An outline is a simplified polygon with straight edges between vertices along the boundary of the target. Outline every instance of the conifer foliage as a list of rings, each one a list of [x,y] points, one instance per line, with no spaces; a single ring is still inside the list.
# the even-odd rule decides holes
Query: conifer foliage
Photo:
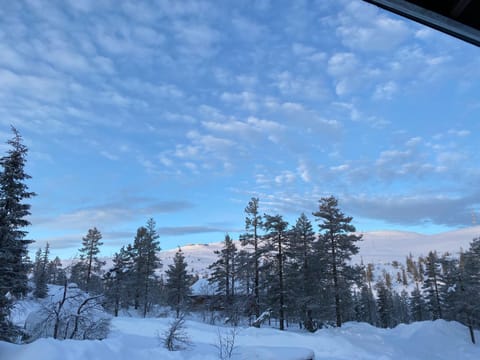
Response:
[[[26,239],[27,233],[25,229],[30,223],[26,218],[30,213],[30,205],[24,202],[36,194],[29,191],[26,181],[31,177],[24,171],[28,149],[22,142],[22,138],[19,132],[12,126],[13,138],[7,142],[10,147],[6,155],[0,158],[0,290],[0,340],[13,341],[18,331],[9,321],[9,316],[13,298],[18,298],[25,295],[28,289],[27,282],[27,276],[30,266],[28,259],[28,245],[33,241]]]
[[[323,243],[323,247],[326,253],[327,269],[327,274],[330,280],[328,285],[332,290],[334,296],[336,321],[336,325],[340,327],[343,321],[342,316],[342,293],[345,293],[345,288],[349,289],[349,285],[353,280],[354,271],[348,263],[352,255],[357,254],[359,249],[356,243],[361,240],[362,236],[353,234],[357,229],[351,224],[352,218],[345,215],[338,207],[338,201],[334,196],[320,199],[319,210],[313,214],[319,222],[320,237],[319,241]]]
[[[179,318],[181,314],[188,306],[189,296],[191,293],[191,288],[193,276],[187,273],[187,265],[183,253],[180,248],[175,255],[173,263],[166,271],[166,287],[168,295],[168,302],[174,309],[176,313],[176,317]]]

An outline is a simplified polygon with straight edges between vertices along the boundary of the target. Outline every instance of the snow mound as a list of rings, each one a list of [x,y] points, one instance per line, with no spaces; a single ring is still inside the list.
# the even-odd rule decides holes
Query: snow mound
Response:
[[[306,333],[295,330],[280,331],[272,328],[240,328],[236,338],[233,360],[248,359],[292,359],[303,360],[311,358],[318,360],[326,359],[333,360],[361,359],[370,360],[417,360],[430,359],[447,360],[456,359],[475,360],[480,359],[480,346],[471,344],[468,329],[459,323],[437,320],[397,326],[393,329],[380,329],[364,323],[347,323],[341,328],[322,329],[314,333]],[[195,359],[202,360],[219,359],[216,347],[219,327],[193,321],[186,321],[187,331],[193,345],[184,350],[171,352],[163,348],[157,335],[168,329],[171,318],[136,318],[120,317],[112,320],[112,329],[110,334],[105,340],[66,340],[40,339],[30,344],[18,345],[0,342],[0,359],[30,360],[41,359],[57,360],[76,359],[102,360],[107,359],[125,360],[180,359]],[[476,337],[480,336],[477,330]]]

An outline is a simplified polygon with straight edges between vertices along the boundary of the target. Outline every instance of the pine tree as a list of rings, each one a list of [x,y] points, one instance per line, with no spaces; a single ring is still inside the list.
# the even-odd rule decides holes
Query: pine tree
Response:
[[[186,308],[191,292],[192,279],[193,279],[192,275],[188,274],[187,269],[187,263],[185,262],[185,258],[180,248],[175,255],[173,263],[166,271],[166,282],[165,286],[167,293],[168,304],[174,308],[176,312],[176,317],[179,318],[181,312]]]
[[[475,338],[474,329],[480,325],[480,305],[478,301],[478,295],[480,292],[480,237],[472,240],[468,251],[464,255],[459,264],[459,273],[460,275],[457,286],[457,299],[456,304],[457,316],[457,320],[466,325],[469,329],[472,343],[475,343]]]
[[[426,302],[429,310],[432,316],[433,320],[442,318],[442,300],[440,294],[440,288],[442,280],[441,266],[440,261],[436,252],[430,252],[425,260],[425,264],[424,283],[422,288],[426,295]]]
[[[361,240],[362,236],[353,234],[355,228],[351,223],[353,217],[347,217],[338,207],[338,201],[334,196],[320,199],[319,210],[313,214],[321,223],[319,224],[320,234],[319,242],[322,243],[323,249],[326,253],[326,258],[328,266],[328,271],[331,281],[329,285],[333,290],[335,305],[336,324],[339,328],[343,323],[342,314],[342,293],[348,296],[348,291],[345,287],[349,288],[349,284],[353,279],[354,271],[348,263],[352,255],[358,254],[358,249],[356,242]]]
[[[253,263],[254,285],[253,283],[254,299],[254,312],[257,319],[260,315],[260,260],[265,250],[262,248],[261,239],[259,232],[262,227],[262,218],[259,211],[259,198],[252,198],[245,209],[246,216],[245,225],[246,233],[240,237],[242,246],[250,246],[254,248],[250,250],[253,261],[247,263]]]
[[[285,249],[287,241],[287,230],[288,224],[281,215],[277,215],[271,216],[265,213],[264,218],[264,228],[267,233],[265,237],[272,245],[272,247],[276,253],[274,258],[273,267],[277,276],[276,281],[272,284],[277,292],[273,294],[275,299],[278,299],[279,319],[279,326],[280,330],[284,330],[285,316],[285,275],[284,273]]]
[[[423,321],[428,319],[426,305],[421,292],[417,284],[415,289],[411,292],[410,301],[410,305],[409,303],[411,317],[413,321]]]
[[[366,322],[370,324],[375,325],[377,321],[377,316],[376,303],[375,298],[372,291],[370,287],[365,284],[361,287],[360,293],[358,297],[358,302],[359,302],[357,310],[358,314],[357,320],[362,322]]]
[[[138,228],[133,247],[133,255],[135,271],[137,275],[135,294],[135,309],[139,308],[140,304],[143,306],[143,316],[145,317],[148,311],[152,301],[152,290],[157,282],[157,277],[155,274],[155,270],[161,268],[161,263],[157,253],[161,250],[160,247],[159,236],[155,228],[157,223],[151,218],[147,222],[147,226]]]
[[[295,310],[300,316],[304,325],[308,330],[313,331],[312,310],[316,297],[317,284],[315,280],[322,274],[315,271],[315,260],[313,247],[315,240],[315,234],[311,223],[305,214],[301,214],[296,223],[288,239],[286,253],[287,257],[286,266],[286,283],[288,284],[287,299],[291,308]]]
[[[383,280],[381,280],[376,284],[377,296],[377,306],[379,326],[383,328],[389,328],[394,326],[393,317],[393,299],[391,290],[388,288]]]
[[[223,244],[223,248],[219,251],[215,251],[215,253],[218,257],[217,261],[210,265],[211,275],[208,281],[216,286],[217,294],[223,295],[223,307],[228,308],[232,301],[235,293],[235,277],[236,273],[235,269],[237,248],[228,234],[226,234]]]
[[[26,182],[30,177],[24,170],[28,148],[23,145],[21,136],[17,130],[12,127],[13,137],[7,142],[11,148],[7,151],[7,155],[0,158],[1,169],[0,174],[0,340],[13,341],[19,330],[9,322],[9,315],[11,310],[13,297],[20,297],[25,295],[28,289],[27,277],[30,267],[28,259],[28,246],[32,241],[26,239],[27,233],[25,229],[30,223],[26,218],[30,213],[30,205],[23,202],[36,194],[28,191]]]
[[[99,247],[103,245],[101,232],[95,227],[88,230],[87,235],[82,240],[83,247],[79,249],[81,268],[83,271],[82,277],[78,285],[87,292],[89,291],[100,292],[100,284],[101,268],[105,263],[99,260],[97,256],[100,251]]]
[[[55,285],[62,285],[65,283],[66,279],[66,275],[65,271],[62,266],[62,262],[58,256],[56,256],[53,260],[49,262],[48,267],[48,272],[49,278],[48,282]]]
[[[49,251],[49,245],[47,242],[44,252],[39,248],[36,254],[33,271],[33,278],[35,287],[33,294],[36,298],[45,298],[48,294],[48,288],[47,284],[49,279],[48,269],[49,259],[48,261]]]
[[[113,261],[113,267],[104,275],[105,293],[106,302],[109,308],[113,309],[114,316],[117,317],[120,309],[123,307],[127,308],[129,303],[129,289],[132,283],[133,267],[133,262],[131,254],[123,245],[119,252],[114,254]]]

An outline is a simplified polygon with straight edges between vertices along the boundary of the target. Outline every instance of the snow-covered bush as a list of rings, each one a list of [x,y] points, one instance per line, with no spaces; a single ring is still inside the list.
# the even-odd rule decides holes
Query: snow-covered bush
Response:
[[[217,342],[214,346],[218,349],[218,355],[220,360],[226,360],[231,359],[232,356],[236,347],[235,343],[238,333],[238,327],[233,327],[223,331],[218,328],[217,331]]]
[[[78,288],[74,283],[62,286],[50,286],[49,296],[42,303],[42,309],[31,313],[27,318],[25,324],[25,330],[29,336],[27,340],[32,341],[41,337],[52,337],[56,339],[102,339],[106,337],[108,333],[111,316],[106,313],[101,304],[101,296],[92,296]]]
[[[160,339],[165,347],[170,351],[174,351],[183,349],[190,344],[190,339],[187,333],[185,324],[184,315],[179,315],[181,316],[171,322],[169,327],[163,334],[159,335]]]

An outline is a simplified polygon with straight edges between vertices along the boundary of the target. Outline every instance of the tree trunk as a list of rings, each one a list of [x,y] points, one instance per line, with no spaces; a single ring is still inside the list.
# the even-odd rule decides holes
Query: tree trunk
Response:
[[[280,309],[279,313],[280,317],[280,330],[284,330],[284,296],[283,263],[283,257],[282,248],[281,233],[279,233],[278,236],[278,254],[279,260],[278,258],[279,266],[279,275],[280,301]]]
[[[330,234],[331,239],[332,255],[332,271],[334,284],[335,298],[336,321],[336,325],[337,327],[341,327],[342,323],[340,303],[339,287],[338,280],[337,268],[336,259],[336,252],[334,235]]]

